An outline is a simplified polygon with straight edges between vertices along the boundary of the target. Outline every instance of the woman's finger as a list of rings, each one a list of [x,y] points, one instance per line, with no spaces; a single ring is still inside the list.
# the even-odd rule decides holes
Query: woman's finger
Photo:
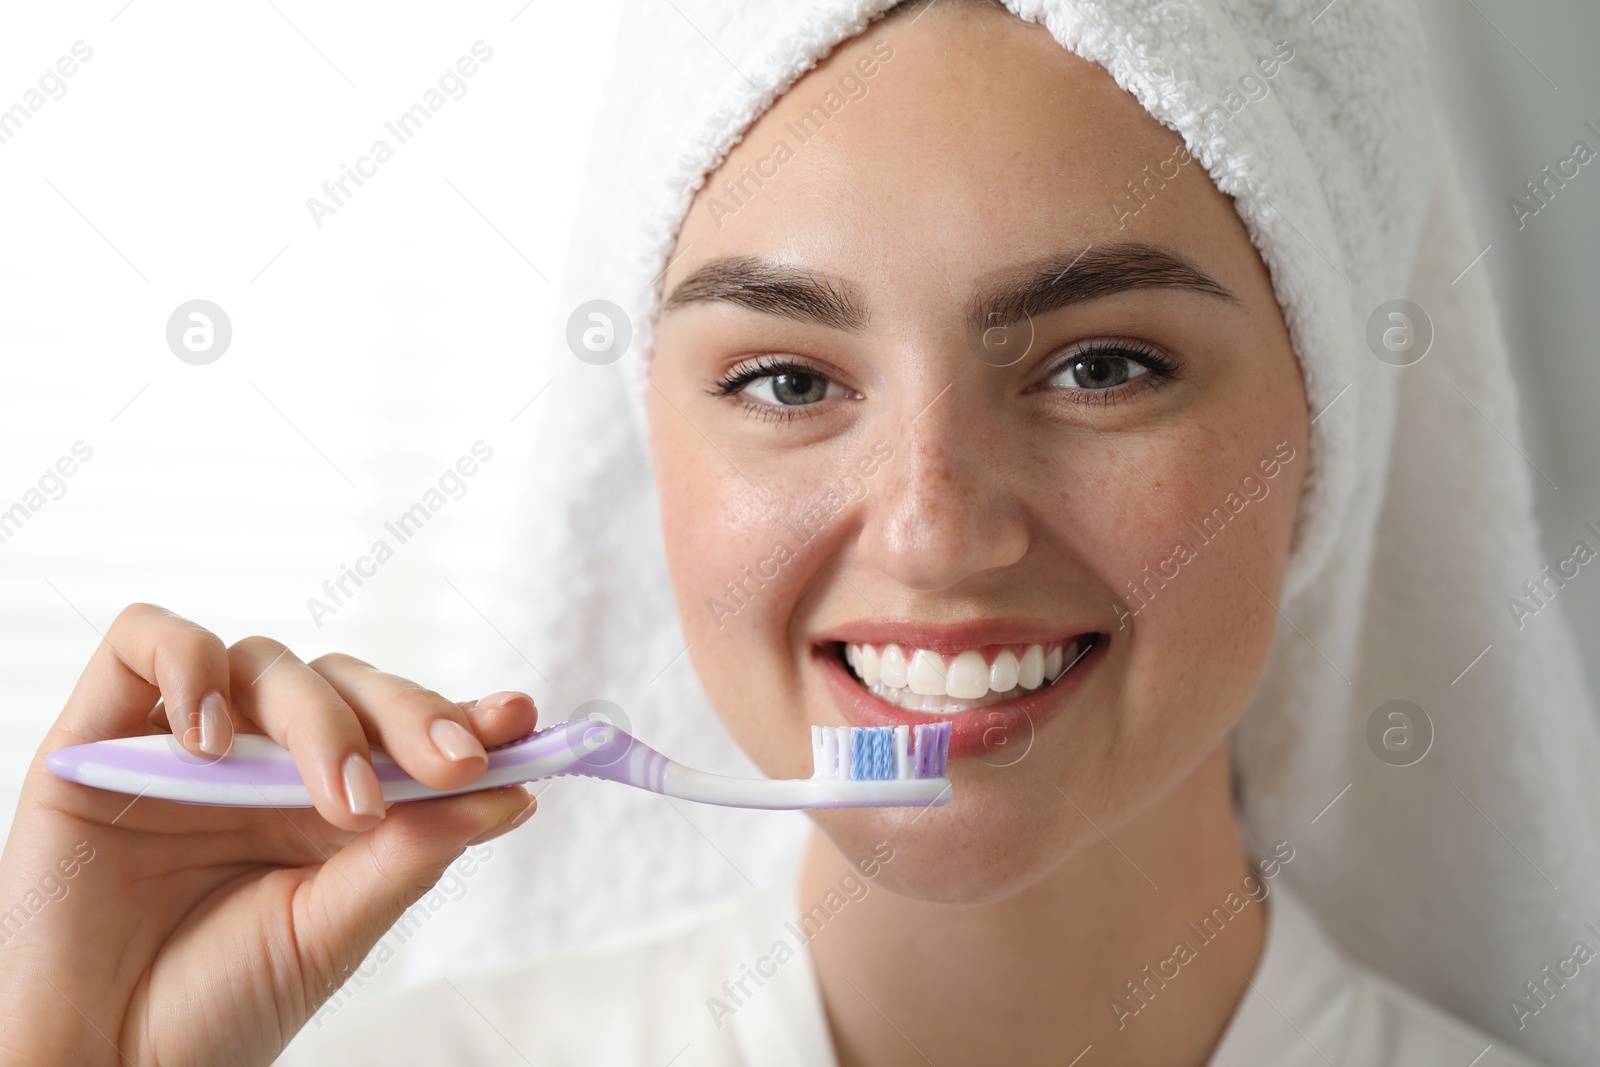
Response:
[[[151,713],[159,699],[173,732],[192,752],[215,755],[226,752],[232,740],[231,679],[227,650],[219,638],[196,624],[154,604],[132,604],[117,615],[79,680],[44,748],[50,749],[149,732]]]
[[[477,700],[459,702],[458,705],[466,714],[480,740],[490,749],[524,738],[536,728],[538,720],[537,706],[531,696],[519,691],[497,691]]]
[[[378,940],[412,903],[432,886],[467,845],[504,833],[525,821],[534,812],[535,800],[522,787],[510,786],[452,797],[396,804],[382,824],[360,835],[326,862],[308,884],[299,887],[293,943],[302,946],[304,993],[316,1006],[338,987]]]
[[[366,830],[384,817],[385,805],[379,783],[372,767],[366,733],[355,713],[326,680],[279,642],[265,637],[247,637],[228,648],[236,707],[271,738],[290,751],[320,815],[343,830]]]
[[[388,753],[407,773],[429,787],[443,790],[463,788],[481,775],[488,765],[487,753],[461,706],[411,681],[380,670],[352,656],[337,653],[320,656],[310,664],[355,712],[370,741]]]

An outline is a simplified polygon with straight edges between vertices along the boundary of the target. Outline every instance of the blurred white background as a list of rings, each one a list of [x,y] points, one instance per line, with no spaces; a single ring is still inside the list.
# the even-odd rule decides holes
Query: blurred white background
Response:
[[[8,826],[24,767],[106,627],[124,603],[151,600],[201,622],[229,641],[260,632],[285,640],[303,658],[342,649],[462,698],[474,645],[486,638],[502,544],[497,535],[517,495],[518,468],[539,418],[554,298],[594,110],[608,66],[617,2],[331,7],[262,0],[241,5],[114,0],[106,4],[12,8],[0,41],[0,110],[12,105],[79,40],[94,51],[52,98],[0,144],[0,199],[7,207],[0,252],[0,428],[0,512],[12,506],[80,439],[94,454],[0,549],[0,816]],[[494,455],[342,608],[316,625],[306,601],[358,560],[395,520],[481,439]],[[232,320],[233,342],[215,364],[188,366],[168,350],[165,324],[177,305],[198,297],[218,304]],[[479,43],[493,52],[404,145],[387,129]],[[319,228],[305,203],[382,137],[396,150]]]
[[[257,632],[283,639],[304,659],[338,648],[463,698],[474,646],[491,639],[502,525],[518,496],[520,465],[538,421],[553,322],[571,310],[553,306],[591,119],[607,69],[618,0],[376,7],[262,0],[224,6],[162,0],[11,7],[0,42],[0,110],[15,103],[80,40],[91,50],[64,89],[0,142],[0,353],[0,512],[12,506],[79,440],[94,454],[0,549],[0,819],[8,826],[24,768],[107,625],[124,603],[152,600],[199,621],[229,641]],[[1492,275],[1522,376],[1528,457],[1559,489],[1535,478],[1549,558],[1559,558],[1600,510],[1596,271],[1600,234],[1600,168],[1587,168],[1520,232],[1505,202],[1543,167],[1567,156],[1588,119],[1600,126],[1600,7],[1591,0],[1427,0],[1434,62],[1489,252],[1472,268]],[[480,439],[494,457],[336,613],[318,624],[306,606]],[[189,299],[213,300],[230,316],[234,336],[225,356],[207,367],[180,363],[165,343],[167,317]],[[405,145],[385,130],[480,41],[494,53]],[[318,226],[305,204],[382,136],[395,155]],[[1562,596],[1586,650],[1600,650],[1600,584],[1578,582]]]

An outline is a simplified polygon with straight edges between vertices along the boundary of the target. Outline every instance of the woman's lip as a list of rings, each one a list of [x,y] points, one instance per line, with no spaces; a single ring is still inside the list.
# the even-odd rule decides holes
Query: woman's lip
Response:
[[[1108,634],[1098,633],[1094,646],[1057,680],[1021,698],[950,714],[910,711],[874,696],[857,681],[836,652],[838,645],[813,645],[813,658],[817,662],[847,723],[853,726],[890,726],[945,722],[951,725],[949,759],[986,755],[1011,746],[1031,744],[1033,732],[1063,710],[1110,643]]]
[[[912,620],[878,619],[863,619],[841,625],[818,635],[815,640],[825,644],[834,642],[881,646],[895,643],[903,648],[919,648],[952,656],[966,650],[1005,645],[1026,645],[1068,641],[1078,635],[1103,631],[1106,622],[1090,620],[1072,623],[1019,619],[996,620],[988,619],[956,624],[934,624]]]

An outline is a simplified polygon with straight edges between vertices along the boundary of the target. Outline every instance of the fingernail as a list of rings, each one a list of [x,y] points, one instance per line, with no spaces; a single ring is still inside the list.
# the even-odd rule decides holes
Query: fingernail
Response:
[[[343,780],[347,806],[353,814],[364,817],[369,816],[383,817],[385,810],[381,788],[375,773],[369,763],[359,754],[352,753],[345,760],[343,766]]]
[[[497,691],[476,700],[472,710],[486,710],[507,704],[518,698],[527,698],[525,694],[518,691]]]
[[[513,819],[510,823],[509,828],[513,829],[521,825],[527,821],[535,811],[537,806],[537,798],[530,796],[527,806],[517,815]]]
[[[205,696],[201,702],[199,720],[199,748],[205,753],[219,757],[226,754],[231,747],[234,732],[226,706],[220,693],[213,692]]]
[[[507,833],[525,823],[534,812],[537,805],[536,798],[530,797],[527,806],[509,819],[495,825],[491,827],[467,842],[467,846],[475,845]]]
[[[429,725],[428,734],[433,743],[446,758],[452,761],[459,761],[471,759],[487,759],[487,753],[480,741],[469,731],[456,721],[446,718],[437,718]]]

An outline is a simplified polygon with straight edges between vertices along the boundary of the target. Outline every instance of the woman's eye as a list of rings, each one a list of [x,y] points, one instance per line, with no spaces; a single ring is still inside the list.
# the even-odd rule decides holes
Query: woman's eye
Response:
[[[843,390],[825,376],[797,367],[759,375],[749,380],[740,392],[759,402],[775,406],[799,406],[813,404],[829,397],[843,395]]]
[[[1094,390],[1109,390],[1149,374],[1150,368],[1127,356],[1107,353],[1097,353],[1072,359],[1061,365],[1051,376],[1048,384],[1069,389]]]

